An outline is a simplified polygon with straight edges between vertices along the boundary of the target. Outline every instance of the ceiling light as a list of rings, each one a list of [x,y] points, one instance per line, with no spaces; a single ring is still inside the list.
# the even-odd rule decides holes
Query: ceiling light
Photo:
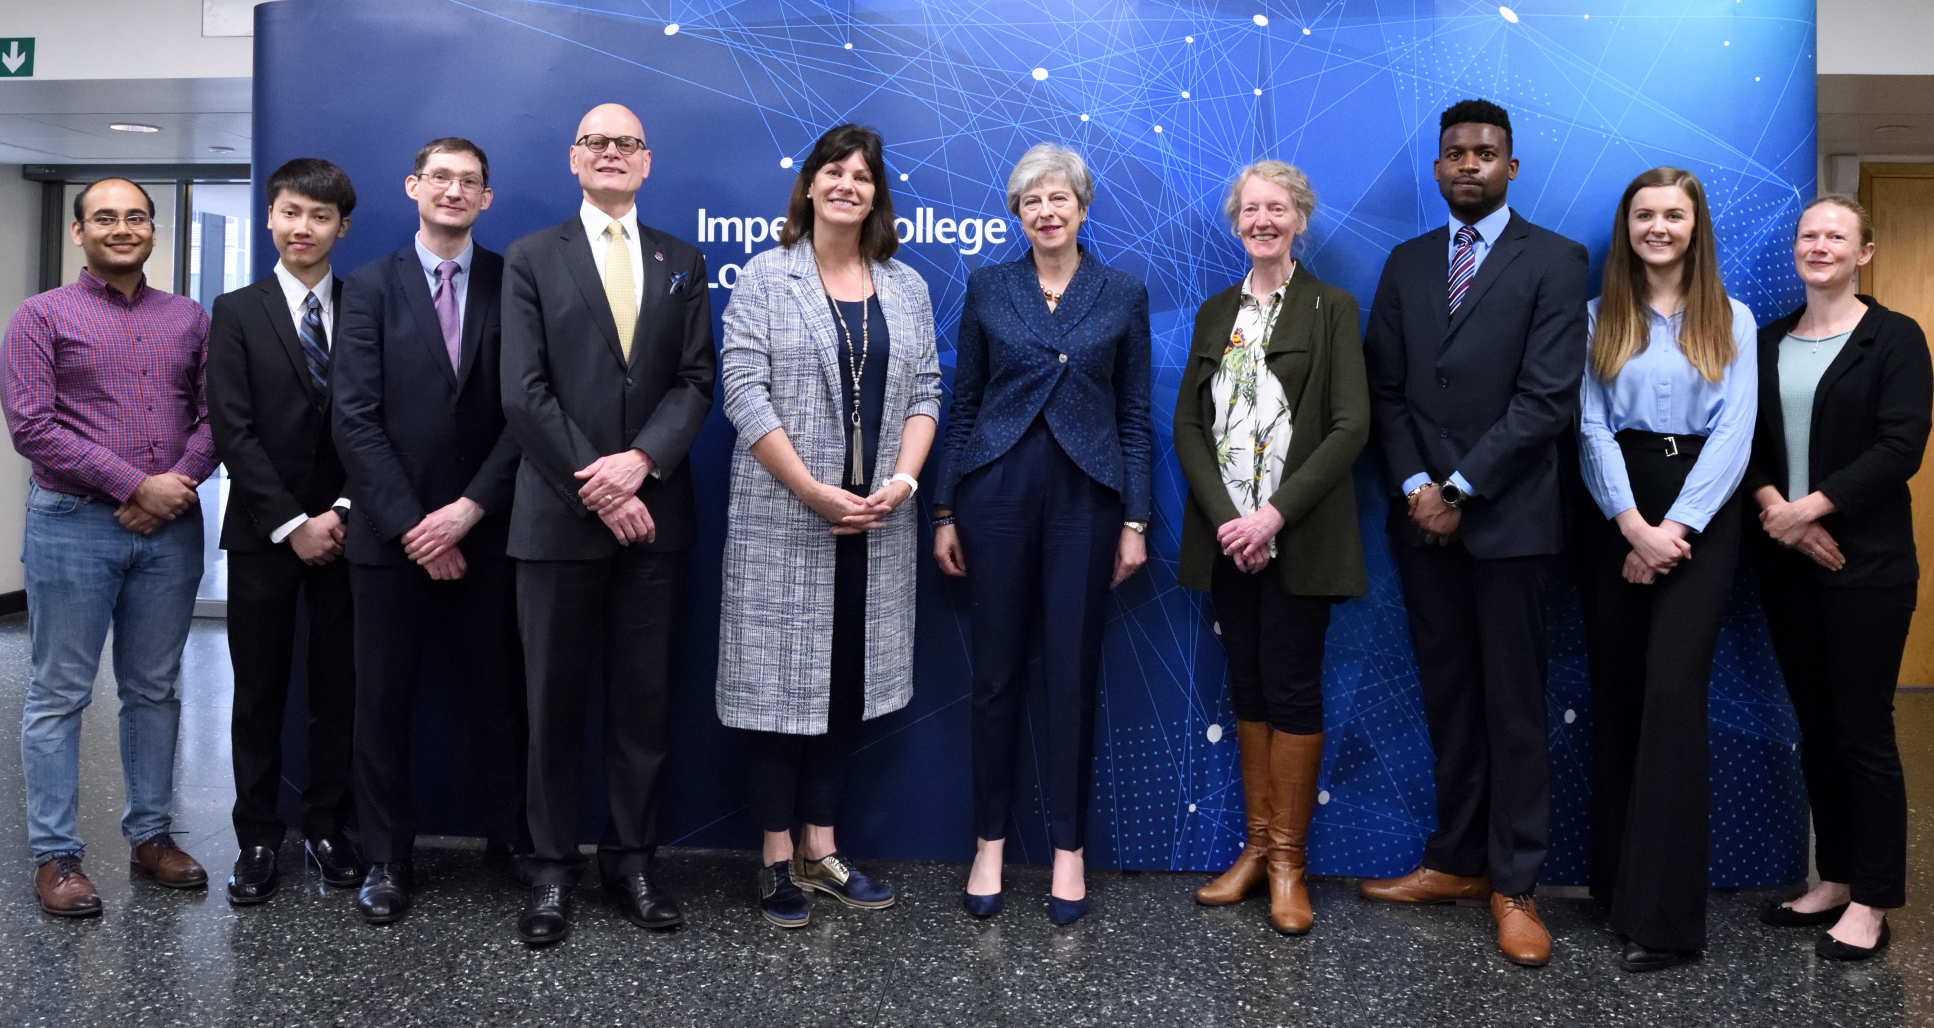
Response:
[[[1877,125],[1873,131],[1877,135],[1893,135],[1905,133],[1912,131],[1912,126],[1904,124],[1894,124]]]
[[[143,123],[127,122],[116,122],[108,126],[111,130],[123,132],[138,133],[157,133],[161,129],[157,126]]]
[[[235,148],[231,146],[221,145],[212,145],[207,148],[209,152],[226,154],[235,152]]]

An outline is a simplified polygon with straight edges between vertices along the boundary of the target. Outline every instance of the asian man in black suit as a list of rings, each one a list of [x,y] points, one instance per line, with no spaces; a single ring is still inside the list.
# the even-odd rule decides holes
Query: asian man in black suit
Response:
[[[682,597],[683,554],[695,537],[693,484],[686,456],[711,406],[716,368],[706,266],[696,247],[640,224],[634,199],[652,163],[640,120],[622,105],[603,104],[583,115],[568,158],[584,194],[579,208],[563,223],[520,238],[507,252],[503,314],[503,405],[521,452],[509,548],[517,563],[518,612],[530,692],[529,802],[534,884],[516,933],[529,946],[559,942],[570,932],[570,892],[582,869],[577,837],[585,711],[594,689],[603,696],[603,756],[608,810],[599,859],[602,883],[625,918],[647,928],[671,928],[683,922],[678,905],[653,877],[659,778],[667,747],[673,626]]]
[[[463,691],[448,707],[466,713],[489,857],[513,865],[526,847],[523,810],[524,710],[515,636],[512,575],[505,547],[517,455],[499,403],[501,257],[475,244],[471,228],[492,200],[487,157],[473,141],[448,136],[423,145],[403,186],[419,213],[419,229],[409,245],[358,270],[348,281],[335,383],[335,433],[355,504],[346,542],[357,621],[356,789],[369,868],[357,901],[365,921],[383,925],[404,916],[411,903],[411,852],[415,835],[410,767],[413,701],[425,681],[443,680]]]
[[[1451,210],[1448,224],[1395,247],[1380,277],[1365,340],[1374,413],[1394,494],[1387,526],[1402,585],[1436,765],[1437,825],[1415,870],[1399,878],[1364,881],[1360,890],[1368,898],[1398,902],[1489,901],[1502,953],[1512,962],[1533,967],[1549,961],[1550,941],[1532,896],[1548,846],[1549,798],[1545,687],[1547,666],[1542,605],[1547,568],[1563,544],[1557,441],[1573,427],[1586,346],[1586,250],[1577,243],[1534,225],[1505,204],[1508,185],[1518,170],[1507,112],[1487,101],[1468,99],[1442,113],[1434,177]]]
[[[305,850],[330,886],[354,886],[362,877],[361,861],[343,832],[351,811],[350,740],[354,706],[350,588],[343,561],[344,472],[329,433],[330,351],[343,291],[329,261],[334,245],[347,231],[357,197],[349,177],[331,161],[299,157],[284,164],[267,178],[267,224],[279,259],[272,274],[213,301],[207,370],[210,428],[230,486],[219,543],[228,553],[228,641],[233,673],[231,747],[236,796],[232,816],[240,851],[226,889],[232,905],[251,905],[268,900],[279,888],[278,851],[286,830],[277,810],[282,776],[283,725],[296,643],[299,601],[306,603],[307,776],[300,800]]]

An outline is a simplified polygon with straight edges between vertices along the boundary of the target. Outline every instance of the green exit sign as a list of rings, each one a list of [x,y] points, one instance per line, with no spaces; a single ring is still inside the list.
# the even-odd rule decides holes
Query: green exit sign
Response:
[[[12,38],[0,37],[0,78],[9,77],[23,78],[32,77],[34,70],[34,37],[20,37]]]

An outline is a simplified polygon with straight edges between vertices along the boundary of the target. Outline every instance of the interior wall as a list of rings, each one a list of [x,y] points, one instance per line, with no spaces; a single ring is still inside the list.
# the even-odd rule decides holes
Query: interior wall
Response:
[[[1934,36],[1934,5],[1924,0],[1817,0],[1817,74],[1917,75],[1934,74],[1934,48],[1927,44]]]
[[[39,222],[40,184],[22,179],[20,165],[0,164],[0,225],[15,226],[7,231],[8,245],[0,245],[0,317],[9,320],[21,301],[36,291],[39,271],[39,252],[34,240]],[[0,594],[24,589],[24,575],[19,558],[24,522],[29,465],[15,453],[10,443],[0,449]]]
[[[0,4],[6,15],[2,29],[7,37],[35,38],[34,80],[97,79],[208,78],[249,77],[252,73],[253,39],[246,37],[203,37],[203,0],[65,0],[41,3],[11,2]],[[114,41],[105,51],[103,40]]]

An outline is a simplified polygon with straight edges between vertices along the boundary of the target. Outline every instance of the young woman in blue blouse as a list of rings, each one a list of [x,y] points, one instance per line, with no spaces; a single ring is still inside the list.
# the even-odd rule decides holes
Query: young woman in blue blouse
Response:
[[[1707,873],[1707,692],[1718,629],[1738,564],[1742,530],[1738,491],[1750,453],[1757,403],[1756,325],[1747,307],[1725,295],[1716,260],[1711,218],[1701,183],[1688,171],[1662,166],[1631,181],[1619,203],[1601,296],[1588,305],[1591,333],[1587,371],[1581,384],[1580,453],[1584,481],[1606,520],[1592,572],[1584,583],[1592,704],[1592,894],[1609,912],[1611,927],[1625,940],[1620,965],[1632,972],[1658,970],[1696,959],[1704,946]]]

